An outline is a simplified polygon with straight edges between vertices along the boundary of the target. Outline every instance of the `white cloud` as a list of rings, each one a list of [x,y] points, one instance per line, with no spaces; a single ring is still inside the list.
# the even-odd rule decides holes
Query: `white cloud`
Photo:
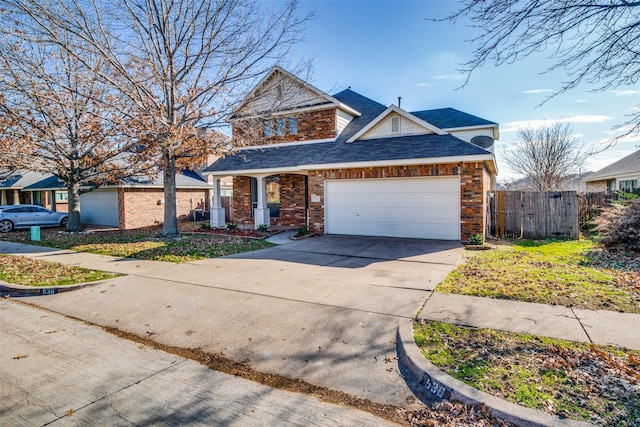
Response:
[[[421,87],[429,87],[433,86],[432,84],[428,83],[416,83],[416,86]]]
[[[612,90],[612,93],[617,96],[635,96],[640,95],[640,91],[638,90]]]
[[[539,127],[551,125],[558,123],[570,123],[574,124],[577,123],[581,124],[590,123],[601,123],[613,119],[612,117],[604,115],[579,115],[570,117],[557,119],[543,120],[545,119],[537,120],[532,120],[514,121],[506,123],[501,129],[501,132],[506,132],[515,131],[519,128],[524,127]]]
[[[586,103],[591,102],[587,99],[576,99],[576,101],[574,102],[581,103]]]
[[[449,73],[451,74],[446,74],[436,75],[435,78],[439,80],[451,80],[455,81],[462,80],[466,78],[466,75],[461,73]]]
[[[555,91],[551,89],[531,89],[533,90],[529,90],[523,91],[523,93],[528,94],[537,94],[548,93],[552,93]]]

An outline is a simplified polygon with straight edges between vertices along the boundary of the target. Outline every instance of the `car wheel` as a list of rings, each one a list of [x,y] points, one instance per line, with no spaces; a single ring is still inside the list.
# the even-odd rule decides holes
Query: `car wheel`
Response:
[[[4,232],[4,233],[12,231],[14,227],[14,224],[9,220],[1,220],[0,223],[0,232]]]
[[[62,219],[60,223],[60,226],[66,228],[67,226],[68,221],[68,217],[66,217]]]

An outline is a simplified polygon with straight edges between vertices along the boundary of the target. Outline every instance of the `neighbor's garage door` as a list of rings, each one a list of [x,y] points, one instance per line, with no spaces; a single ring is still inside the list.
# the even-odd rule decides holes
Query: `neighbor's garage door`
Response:
[[[453,240],[460,240],[460,185],[458,177],[431,177],[427,178],[403,178],[344,180],[325,180],[325,233],[330,234],[340,234],[415,238]]]
[[[90,224],[110,226],[115,227],[119,227],[118,214],[118,197],[116,189],[99,189],[82,194],[80,200],[81,222],[84,224]]]

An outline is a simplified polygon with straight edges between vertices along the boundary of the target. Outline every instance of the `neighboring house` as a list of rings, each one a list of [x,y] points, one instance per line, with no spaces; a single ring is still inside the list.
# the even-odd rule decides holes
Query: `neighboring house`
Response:
[[[450,108],[409,112],[393,105],[387,107],[348,89],[331,96],[276,66],[256,87],[233,116],[228,118],[235,136],[251,121],[261,123],[262,135],[250,144],[212,163],[202,174],[215,177],[211,224],[215,227],[224,226],[219,197],[220,178],[233,175],[233,214],[235,223],[295,227],[306,226],[315,233],[381,236],[452,240],[467,240],[471,235],[484,234],[487,227],[487,208],[490,191],[495,188],[496,163],[492,145],[499,135],[496,123]],[[279,98],[278,108],[274,112],[267,109]],[[282,99],[282,93],[292,94]]]
[[[80,201],[81,223],[86,224],[109,226],[124,229],[132,229],[164,222],[164,206],[163,177],[161,173],[156,179],[126,179],[117,185],[108,185],[102,186],[95,190],[81,194]],[[186,171],[176,176],[177,215],[179,220],[190,219],[194,210],[203,206],[207,209],[210,196],[211,185],[201,176],[197,173],[192,171]],[[24,193],[43,194],[62,191],[66,194],[64,183],[52,176],[22,189]]]
[[[36,193],[23,191],[23,189],[31,185],[51,177],[53,175],[23,170],[19,170],[5,177],[0,179],[0,205],[27,204],[36,204],[51,208],[52,202],[58,198],[66,200],[66,191],[55,193]],[[64,204],[58,211],[66,211]]]
[[[634,192],[640,189],[640,149],[623,158],[590,175],[585,180],[587,192],[605,192],[610,194],[616,191]]]

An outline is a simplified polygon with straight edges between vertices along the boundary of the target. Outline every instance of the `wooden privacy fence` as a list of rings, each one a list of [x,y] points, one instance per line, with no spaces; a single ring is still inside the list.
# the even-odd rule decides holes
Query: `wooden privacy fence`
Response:
[[[493,197],[490,201],[490,212],[494,235],[498,237],[508,237],[538,239],[549,238],[563,238],[578,239],[580,230],[579,222],[580,208],[580,201],[576,191],[538,192],[514,191],[495,191]]]

